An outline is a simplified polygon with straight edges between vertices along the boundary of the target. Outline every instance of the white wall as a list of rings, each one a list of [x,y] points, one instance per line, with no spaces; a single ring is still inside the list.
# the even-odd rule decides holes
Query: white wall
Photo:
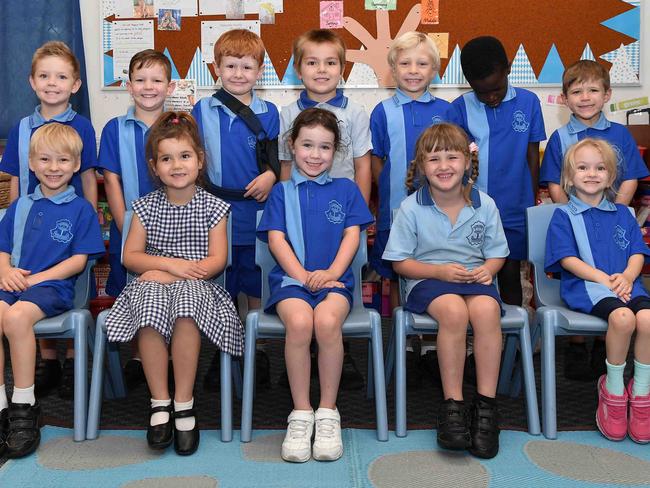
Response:
[[[102,90],[100,23],[100,0],[81,0],[81,6],[88,82],[93,124],[99,137],[101,129],[110,118],[125,113],[130,103],[130,96],[125,92]],[[650,43],[648,27],[650,23],[650,8],[646,5],[642,5],[641,23],[642,28],[641,39],[642,43],[641,78],[643,84],[638,87],[617,87],[613,89],[612,102],[650,95]],[[392,90],[380,89],[347,89],[346,93],[350,98],[361,104],[370,112],[377,103],[389,96]],[[567,121],[570,112],[564,107],[546,105],[543,101],[542,106],[547,135]],[[258,94],[263,98],[273,102],[280,107],[287,104],[298,97],[298,90],[277,89],[279,90],[259,90]],[[434,92],[436,96],[451,101],[466,90],[455,88],[437,88]],[[558,87],[551,88],[537,88],[533,90],[544,100],[548,94],[557,95],[562,90]],[[625,124],[624,111],[608,114],[608,118]],[[210,95],[211,91],[199,91],[199,97]],[[637,123],[646,123],[645,119]],[[642,4],[648,3],[642,0]]]

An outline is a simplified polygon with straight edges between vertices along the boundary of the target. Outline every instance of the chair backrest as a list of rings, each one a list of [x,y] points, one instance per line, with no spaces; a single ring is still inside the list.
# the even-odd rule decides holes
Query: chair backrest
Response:
[[[228,244],[226,265],[221,274],[213,278],[213,281],[223,287],[225,287],[225,282],[226,270],[231,266],[232,254],[232,246],[231,242],[232,228],[231,215],[229,212],[227,223],[227,238]],[[133,210],[127,210],[124,216],[122,238],[122,251],[123,251],[133,215]],[[127,270],[127,283],[136,276]]]
[[[362,294],[362,272],[363,268],[367,263],[367,238],[366,231],[361,232],[359,246],[351,265],[355,283],[353,295],[353,308],[363,307]],[[262,308],[267,303],[270,293],[268,281],[268,275],[277,263],[272,255],[266,242],[256,238],[255,260],[256,265],[260,267],[262,276],[262,294],[261,298]],[[257,223],[259,224],[263,211],[257,211]]]

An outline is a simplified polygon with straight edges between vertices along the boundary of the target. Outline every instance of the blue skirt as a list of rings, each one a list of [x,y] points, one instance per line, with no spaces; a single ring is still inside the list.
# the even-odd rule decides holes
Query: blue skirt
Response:
[[[495,284],[487,285],[476,283],[458,283],[450,282],[434,279],[427,279],[417,284],[411,291],[404,306],[405,310],[419,314],[426,313],[427,308],[434,299],[442,295],[451,294],[463,296],[472,295],[486,295],[495,299],[501,308],[501,317],[505,313],[502,306],[502,302]]]
[[[276,309],[277,303],[283,300],[291,298],[298,298],[308,303],[313,309],[325,299],[329,293],[337,293],[342,295],[349,301],[350,311],[352,308],[352,293],[346,288],[328,288],[322,289],[316,292],[312,292],[308,289],[302,286],[294,285],[289,285],[278,289],[269,299],[264,312],[271,314],[277,314]]]

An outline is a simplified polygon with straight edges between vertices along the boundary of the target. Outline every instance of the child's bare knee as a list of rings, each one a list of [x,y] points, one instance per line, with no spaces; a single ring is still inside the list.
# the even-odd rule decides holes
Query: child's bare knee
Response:
[[[611,313],[608,319],[608,328],[613,329],[617,333],[630,335],[634,332],[636,324],[636,318],[633,312],[627,308],[618,308]]]
[[[650,310],[640,310],[636,315],[636,328],[637,334],[646,336],[650,336]]]

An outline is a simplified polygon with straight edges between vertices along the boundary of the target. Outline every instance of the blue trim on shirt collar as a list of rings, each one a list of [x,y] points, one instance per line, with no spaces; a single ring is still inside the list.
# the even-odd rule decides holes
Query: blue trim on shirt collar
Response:
[[[427,89],[420,97],[414,100],[406,94],[399,88],[397,88],[393,97],[393,99],[398,106],[404,105],[415,101],[423,103],[427,103],[436,99]]]
[[[41,113],[41,105],[39,104],[35,109],[34,113],[29,118],[31,128],[33,129],[41,126],[47,122],[57,122],[64,123],[69,122],[75,117],[76,113],[72,108],[71,104],[68,104],[66,110],[60,114],[57,115],[48,120],[45,120]]]
[[[424,185],[417,190],[416,199],[417,203],[423,206],[436,206],[435,202],[430,194],[428,185]],[[470,194],[470,197],[472,201],[472,206],[475,210],[481,207],[481,200],[479,190],[473,187]]]
[[[332,181],[332,177],[330,176],[328,170],[322,173],[314,179],[310,179],[299,172],[295,165],[294,165],[292,169],[291,176],[291,180],[294,185],[297,186],[307,181],[311,181],[315,183],[320,185],[324,185]]]
[[[596,207],[592,207],[579,199],[575,194],[570,194],[569,201],[566,205],[568,209],[572,214],[577,215],[593,208],[596,208],[603,211],[617,211],[617,208],[615,204],[605,198],[604,197]]]
[[[303,110],[310,108],[316,107],[323,103],[339,108],[345,108],[348,102],[348,98],[344,95],[342,89],[336,89],[336,95],[331,99],[325,102],[318,102],[311,99],[309,97],[306,90],[302,90],[297,103],[300,109]]]
[[[580,121],[572,114],[569,121],[567,125],[568,130],[570,134],[576,134],[584,131],[590,128],[597,130],[606,130],[611,126],[611,122],[610,122],[601,111],[599,118],[593,125],[589,126]]]
[[[249,105],[250,108],[256,115],[268,112],[268,108],[265,102],[258,97],[257,96],[254,89],[251,94],[251,102]],[[210,107],[220,107],[228,114],[230,118],[234,118],[237,116],[229,109],[219,100],[216,97],[212,96],[209,100]]]
[[[77,197],[74,187],[70,185],[63,191],[51,197],[45,197],[42,192],[40,184],[35,187],[34,193],[27,196],[34,201],[40,200],[45,198],[56,204],[60,204],[67,203],[73,200]]]

